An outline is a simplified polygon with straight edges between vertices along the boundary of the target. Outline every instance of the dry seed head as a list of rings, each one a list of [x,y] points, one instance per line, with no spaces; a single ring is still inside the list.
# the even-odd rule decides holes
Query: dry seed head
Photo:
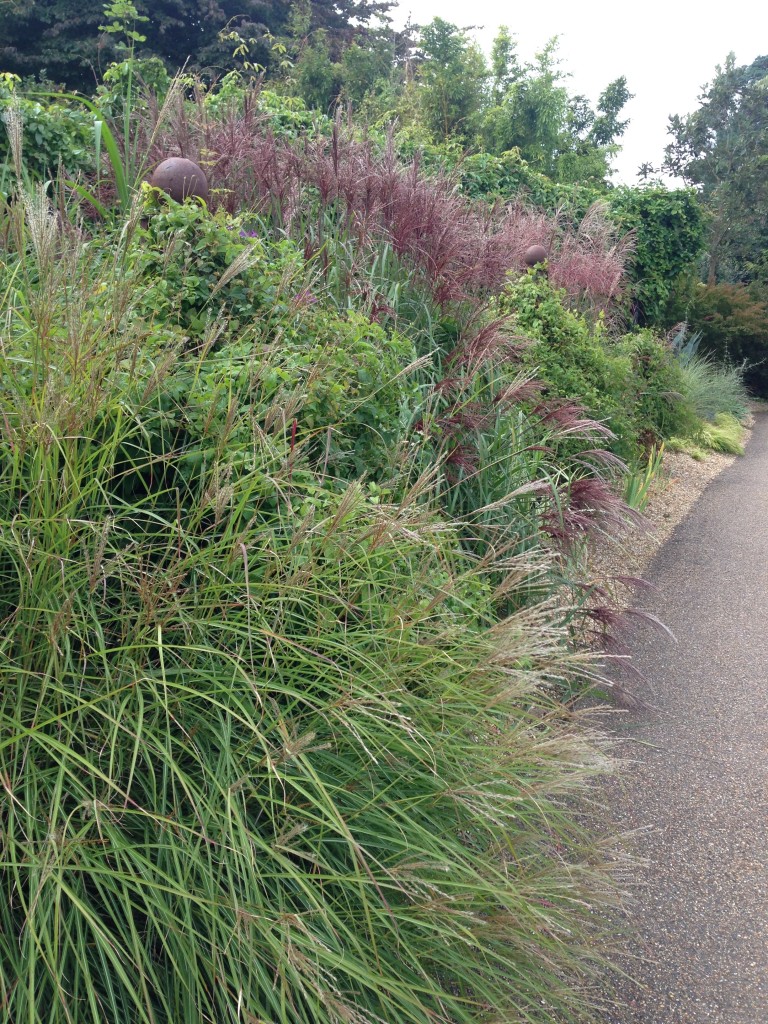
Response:
[[[45,183],[39,183],[31,194],[25,190],[21,190],[27,225],[38,265],[43,275],[53,264],[58,228],[57,214],[47,194]]]
[[[243,272],[252,268],[255,264],[259,262],[263,255],[260,247],[254,246],[250,246],[242,251],[224,271],[211,292],[211,298],[215,295],[223,288],[234,278]]]
[[[232,473],[232,466],[222,466],[218,462],[214,467],[207,487],[203,497],[204,504],[213,506],[217,525],[222,519],[226,511],[232,504],[234,497],[234,488],[230,482]]]
[[[2,115],[8,136],[16,177],[20,180],[22,176],[23,130],[23,116],[18,98],[14,93],[8,106]]]
[[[133,197],[128,215],[124,222],[120,232],[120,240],[122,244],[127,246],[133,238],[134,234],[140,225],[145,213],[144,209],[143,194],[138,191]]]

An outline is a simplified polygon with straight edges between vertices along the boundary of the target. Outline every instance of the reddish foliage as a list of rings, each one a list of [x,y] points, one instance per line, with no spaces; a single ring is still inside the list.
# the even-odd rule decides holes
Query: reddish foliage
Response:
[[[571,294],[581,294],[592,300],[616,296],[619,292],[625,264],[631,254],[633,239],[628,235],[618,238],[602,204],[595,204],[586,214],[575,234],[564,234],[549,262],[551,280],[556,286],[564,288]]]
[[[595,476],[584,476],[572,480],[561,489],[558,504],[545,516],[544,531],[560,546],[567,549],[583,537],[600,532],[619,530],[632,521],[640,525],[643,521],[642,516],[629,507],[606,480]]]
[[[369,140],[354,139],[338,120],[331,136],[286,140],[275,137],[253,99],[240,110],[228,110],[216,121],[206,119],[202,106],[195,136],[182,118],[163,140],[163,156],[175,150],[204,162],[215,200],[229,211],[256,211],[276,228],[303,243],[307,258],[320,251],[330,270],[325,234],[331,225],[355,263],[344,270],[376,319],[390,310],[386,302],[367,281],[365,271],[379,256],[383,243],[418,270],[439,306],[470,298],[478,311],[487,296],[501,290],[510,271],[524,272],[526,249],[537,243],[547,248],[549,278],[576,298],[600,303],[617,295],[629,249],[628,239],[617,240],[601,208],[593,208],[575,233],[565,229],[556,216],[515,203],[493,207],[464,198],[449,175],[424,173],[417,158],[407,166],[398,159],[391,138],[382,151]],[[415,428],[434,430],[452,473],[472,474],[478,469],[477,436],[494,425],[499,409],[536,401],[542,385],[520,377],[481,405],[469,399],[468,386],[481,364],[514,363],[525,340],[510,334],[505,319],[496,319],[469,333],[447,359],[445,378],[434,386],[437,416]],[[613,457],[596,447],[600,439],[614,436],[608,428],[586,417],[583,407],[570,401],[537,406],[533,411],[552,440],[583,438],[586,450],[574,459],[573,467],[586,474],[563,489],[543,525],[552,539],[566,548],[585,532],[626,521],[631,513],[599,473]]]
[[[216,122],[200,116],[196,138],[185,118],[177,118],[156,150],[166,156],[176,151],[204,162],[218,202],[231,212],[251,209],[271,218],[276,227],[304,240],[309,255],[322,243],[324,218],[330,209],[342,221],[347,238],[355,243],[361,256],[371,256],[383,241],[391,244],[397,255],[413,263],[427,280],[438,305],[499,291],[509,270],[525,270],[524,253],[536,242],[548,249],[551,280],[573,295],[603,300],[617,295],[628,250],[627,240],[618,243],[600,209],[589,212],[576,234],[564,230],[555,216],[514,203],[493,208],[460,195],[453,180],[445,174],[424,174],[417,159],[407,166],[397,158],[391,139],[382,152],[370,140],[358,141],[337,121],[330,139],[322,136],[291,141],[275,138],[253,100],[239,110],[227,110]],[[318,210],[316,222],[308,223],[308,210]]]

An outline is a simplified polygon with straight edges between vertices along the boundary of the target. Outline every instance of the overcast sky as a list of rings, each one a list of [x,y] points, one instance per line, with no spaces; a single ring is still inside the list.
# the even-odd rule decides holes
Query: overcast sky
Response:
[[[666,128],[669,114],[686,114],[697,108],[702,86],[713,78],[715,68],[733,50],[738,64],[749,64],[759,55],[768,54],[768,5],[762,0],[746,3],[741,0],[715,4],[654,0],[629,4],[596,0],[531,0],[515,4],[498,0],[402,0],[393,12],[395,24],[400,27],[411,13],[414,22],[425,25],[437,15],[462,27],[483,25],[472,33],[487,54],[499,24],[506,24],[517,38],[519,55],[529,60],[552,35],[559,35],[563,68],[572,74],[567,84],[570,92],[584,94],[594,103],[607,84],[623,74],[634,97],[624,110],[631,122],[622,139],[623,151],[616,161],[617,179],[634,184],[638,165],[647,161],[659,166],[667,139]]]

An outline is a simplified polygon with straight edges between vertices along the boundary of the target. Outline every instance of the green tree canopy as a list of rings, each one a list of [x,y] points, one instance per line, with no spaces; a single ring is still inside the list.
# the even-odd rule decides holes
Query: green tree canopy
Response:
[[[485,89],[488,77],[487,65],[479,48],[467,35],[466,31],[438,17],[421,30],[420,48],[422,60],[419,69],[420,103],[427,126],[436,139],[458,138],[469,139],[474,132],[485,100]]]
[[[71,88],[92,90],[100,73],[115,56],[115,42],[98,27],[104,23],[104,0],[8,0],[0,5],[0,69],[24,76],[43,73]],[[219,41],[219,32],[230,24],[243,36],[255,39],[249,58],[267,65],[272,57],[268,38],[288,35],[293,6],[281,0],[164,0],[160,3],[136,0],[137,12],[150,20],[140,26],[146,41],[137,49],[141,56],[160,56],[173,70],[188,61],[194,66],[228,66],[232,47]],[[385,17],[393,5],[392,0],[306,0],[310,30],[326,29],[335,57],[364,32],[373,18]]]
[[[490,99],[482,120],[482,137],[485,148],[496,155],[516,148],[530,166],[556,181],[601,183],[608,175],[610,158],[629,121],[620,119],[620,112],[631,97],[624,76],[613,82],[601,94],[595,111],[584,96],[570,96],[566,84],[568,76],[560,67],[557,37],[552,37],[532,63],[521,66],[509,30],[503,25],[494,43],[491,56],[492,73]]]
[[[768,56],[757,57],[750,65],[736,66],[734,55],[730,53],[723,67],[718,66],[713,80],[702,92],[699,110],[686,116],[672,116],[668,125],[672,141],[667,147],[664,168],[698,187],[710,214],[708,279],[711,284],[723,279],[739,280],[749,276],[747,264],[758,263],[768,244]]]

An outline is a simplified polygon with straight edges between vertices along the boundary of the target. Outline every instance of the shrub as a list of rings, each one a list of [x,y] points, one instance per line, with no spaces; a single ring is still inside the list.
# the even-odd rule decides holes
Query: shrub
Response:
[[[315,130],[329,135],[334,121],[317,110],[309,110],[300,97],[283,95],[269,89],[263,89],[251,79],[245,78],[239,71],[230,71],[211,89],[205,92],[204,103],[207,114],[215,119],[224,120],[228,108],[232,113],[245,104],[253,103],[264,116],[264,121],[276,137],[297,138]]]
[[[618,346],[619,350],[630,357],[634,380],[633,408],[635,421],[640,438],[646,447],[677,434],[685,434],[696,428],[697,414],[690,395],[683,365],[676,357],[672,346],[649,330],[643,330],[623,337]]]
[[[684,367],[676,357],[672,345],[645,329],[614,340],[607,332],[603,317],[592,324],[582,315],[567,308],[564,293],[554,288],[542,272],[532,272],[507,287],[498,304],[500,309],[509,311],[516,331],[534,340],[523,352],[523,361],[540,375],[546,386],[545,394],[563,399],[578,396],[589,416],[607,424],[616,436],[609,448],[632,463],[665,438],[696,431],[698,418],[688,393]]]
[[[290,241],[267,245],[222,212],[213,217],[202,207],[169,203],[151,194],[144,210],[149,215],[146,230],[137,233],[129,254],[144,289],[137,307],[147,321],[174,325],[189,333],[197,356],[176,363],[166,391],[173,404],[167,411],[185,445],[197,445],[207,433],[209,445],[218,426],[233,440],[232,407],[245,406],[264,424],[268,410],[282,403],[289,424],[295,420],[294,443],[303,444],[310,436],[325,446],[327,469],[346,476],[381,473],[390,463],[417,399],[417,385],[409,368],[416,358],[413,344],[397,332],[386,330],[353,310],[339,314],[315,288],[300,253]],[[238,417],[239,429],[249,436],[252,426]]]
[[[451,161],[446,161],[446,167],[456,164],[460,186],[465,195],[475,198],[484,198],[492,201],[500,199],[506,202],[524,199],[543,209],[556,210],[575,226],[593,205],[603,197],[603,190],[587,185],[566,184],[554,181],[530,166],[516,148],[496,156],[484,151],[470,155],[460,154]]]
[[[708,353],[718,362],[738,366],[744,363],[744,381],[747,387],[759,395],[768,395],[768,303],[757,288],[736,284],[719,284],[713,285],[696,284],[682,291],[668,313],[673,322],[684,320],[690,331],[701,334],[701,353]]]
[[[240,221],[230,219],[222,212],[212,217],[204,207],[191,203],[177,204],[160,192],[145,186],[143,210],[145,227],[134,235],[130,256],[145,290],[139,309],[148,317],[177,326],[194,337],[201,336],[210,322],[219,315],[229,337],[236,334],[257,315],[269,315],[275,304],[277,317],[287,310],[291,286],[295,281],[297,292],[302,288],[303,261],[293,245],[271,246],[269,252],[258,238],[249,238]]]
[[[69,105],[65,102],[24,95],[20,90],[18,76],[0,73],[0,118],[6,123],[0,129],[0,186],[8,196],[13,189],[10,171],[14,165],[14,157],[5,127],[10,125],[9,117],[17,120],[23,133],[24,143],[23,161],[26,171],[32,179],[37,181],[55,178],[61,167],[71,176],[94,170],[94,120],[92,116]]]
[[[616,436],[611,448],[626,459],[634,454],[638,443],[638,434],[632,413],[633,385],[630,360],[627,356],[611,349],[600,320],[592,327],[583,316],[568,309],[564,302],[565,292],[552,286],[543,273],[534,271],[508,285],[498,302],[499,311],[510,313],[515,332],[533,341],[522,353],[523,362],[545,383],[545,395],[565,400],[578,399],[591,417],[607,424]]]
[[[705,230],[703,210],[693,189],[670,190],[662,186],[620,187],[610,193],[609,204],[612,218],[623,231],[632,231],[634,239],[633,255],[629,265],[629,277],[634,287],[635,313],[641,323],[659,327],[666,326],[665,314],[668,301],[680,276],[689,271],[704,248]]]
[[[95,98],[99,109],[106,117],[117,118],[126,114],[135,119],[145,114],[150,101],[158,106],[162,104],[171,86],[171,77],[159,57],[139,58],[133,57],[123,61],[111,64],[104,73],[102,82],[97,89]]]

